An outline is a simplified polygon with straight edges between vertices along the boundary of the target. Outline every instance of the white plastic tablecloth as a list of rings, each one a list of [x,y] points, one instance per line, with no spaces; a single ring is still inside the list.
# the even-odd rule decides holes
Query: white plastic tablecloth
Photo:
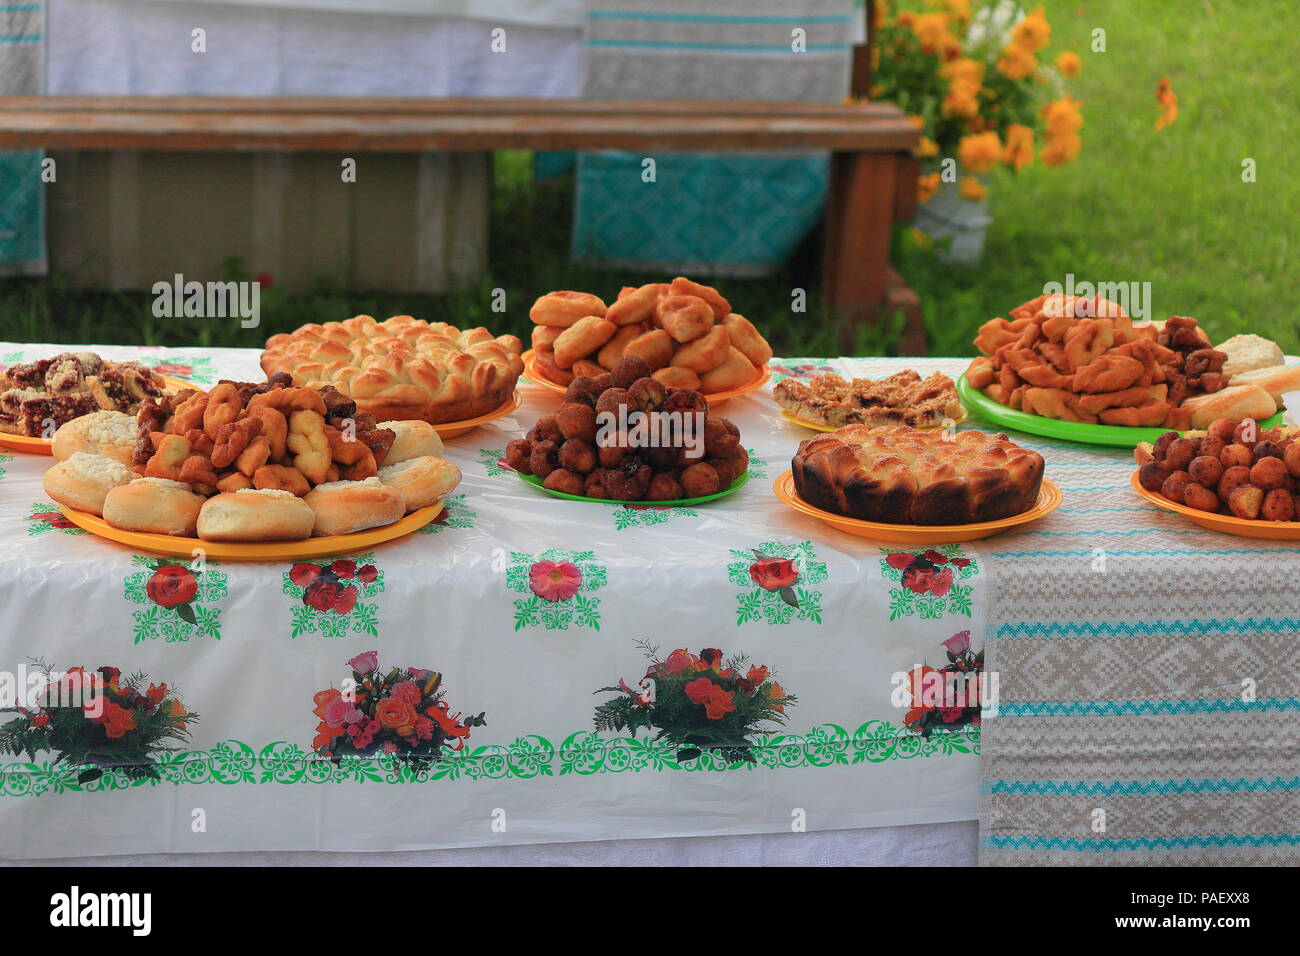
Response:
[[[786,509],[771,488],[806,431],[785,421],[765,390],[722,406],[751,452],[751,481],[731,497],[693,508],[665,510],[560,501],[528,486],[498,462],[505,444],[558,404],[558,396],[521,382],[525,405],[516,413],[448,443],[448,455],[464,472],[441,523],[357,558],[382,574],[347,614],[312,611],[287,576],[291,563],[206,563],[191,625],[147,596],[148,558],[130,548],[55,526],[40,480],[52,459],[7,453],[0,460],[0,669],[12,671],[33,657],[55,668],[112,666],[170,684],[200,718],[184,751],[159,757],[159,779],[133,784],[114,771],[86,784],[52,753],[0,758],[0,858],[30,858],[226,851],[398,851],[683,837],[728,837],[752,860],[812,852],[812,842],[760,843],[746,836],[966,821],[976,818],[979,730],[923,740],[902,729],[902,711],[891,700],[894,673],[945,662],[942,642],[961,630],[983,639],[986,578],[978,545],[948,546],[947,557],[966,560],[942,596],[900,586],[885,558],[903,550],[843,534]],[[798,701],[759,743],[757,765],[729,767],[710,756],[678,764],[671,750],[592,728],[597,689],[642,676],[646,663],[639,640],[671,650],[715,647],[770,667]],[[461,753],[447,755],[426,778],[412,779],[384,755],[334,766],[312,757],[313,695],[349,677],[348,659],[376,649],[384,665],[442,671],[452,711],[487,714]],[[221,377],[260,380],[256,350],[164,350],[89,346],[109,358],[136,357],[207,387]],[[923,827],[864,837],[822,837],[826,859],[857,846],[897,859],[903,846],[947,846],[956,862],[969,861],[974,842],[973,825],[924,834]],[[580,592],[555,604],[537,602],[524,582],[533,562],[572,560],[584,575]],[[746,573],[756,551],[799,561],[798,609],[755,586]],[[777,371],[801,375],[825,367],[880,376],[905,366],[959,372],[960,360],[792,360]],[[61,350],[54,346],[0,344],[0,363],[29,360]],[[630,859],[662,852],[628,844],[591,851]],[[524,860],[581,860],[582,854],[545,846]]]

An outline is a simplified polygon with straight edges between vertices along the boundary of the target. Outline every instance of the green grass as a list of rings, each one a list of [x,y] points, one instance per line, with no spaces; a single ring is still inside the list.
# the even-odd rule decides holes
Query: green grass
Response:
[[[1175,0],[1135,3],[1124,0],[1046,0],[1053,31],[1050,55],[1071,47],[1081,55],[1085,71],[1069,85],[1085,110],[1084,148],[1077,162],[1057,170],[1034,165],[1017,176],[1000,173],[991,190],[994,221],[980,265],[950,266],[917,246],[899,229],[893,254],[904,277],[923,299],[932,355],[971,355],[974,330],[1072,272],[1078,280],[1151,282],[1154,316],[1194,315],[1217,341],[1244,330],[1274,338],[1290,353],[1300,352],[1300,323],[1295,316],[1297,213],[1300,191],[1285,147],[1297,141],[1295,65],[1300,56],[1300,5],[1291,0]],[[475,289],[447,296],[398,295],[330,287],[293,297],[274,287],[263,290],[261,328],[242,331],[234,321],[153,318],[149,295],[77,290],[64,277],[0,281],[0,340],[258,347],[269,334],[364,312],[381,317],[396,313],[527,334],[527,306],[545,290],[575,287],[611,296],[620,285],[662,280],[659,274],[606,271],[568,261],[573,180],[532,181],[530,155],[497,154],[489,272]],[[817,299],[820,237],[813,235],[776,276],[762,280],[718,280],[734,307],[760,325],[781,355],[830,355],[842,351]],[[1168,75],[1181,104],[1178,122],[1157,134],[1155,88]],[[896,324],[859,333],[854,354],[889,354],[895,346]],[[792,315],[789,305],[794,286],[810,290],[809,312]],[[1106,30],[1107,53],[1090,52],[1090,33],[1097,27]],[[1256,161],[1257,182],[1241,182],[1241,161],[1248,156]],[[507,313],[490,311],[492,289],[506,289]],[[240,278],[238,263],[230,263],[227,275]]]

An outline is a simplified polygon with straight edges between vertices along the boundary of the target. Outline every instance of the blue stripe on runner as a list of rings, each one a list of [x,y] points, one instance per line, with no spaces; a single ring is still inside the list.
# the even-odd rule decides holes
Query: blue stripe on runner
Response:
[[[1300,632],[1300,617],[1264,617],[1260,618],[1240,618],[1138,621],[1114,621],[1008,622],[1001,625],[990,635],[996,639],[1022,637],[1066,637],[1169,636],[1203,636],[1213,633],[1224,633],[1236,635],[1254,632],[1280,634]]]
[[[985,793],[1009,795],[1077,796],[1131,796],[1188,794],[1267,793],[1286,792],[1300,789],[1300,776],[1293,777],[1141,780],[1113,781],[1047,781],[996,780],[982,788]]]
[[[586,41],[587,46],[604,47],[649,48],[760,52],[793,52],[788,44],[730,44],[662,41],[607,40],[591,39]],[[849,49],[850,44],[807,44],[805,48],[806,52],[828,52]]]
[[[1050,717],[1167,715],[1214,714],[1295,711],[1300,709],[1300,696],[1282,698],[1263,698],[1248,702],[1238,699],[1154,700],[1128,701],[1028,701],[999,703],[997,717]]]
[[[590,11],[587,16],[592,19],[619,20],[640,20],[715,23],[744,24],[787,24],[820,23],[845,23],[850,21],[852,17],[845,15],[822,15],[804,16],[683,14],[652,12],[612,11]]]
[[[10,35],[0,36],[0,43],[10,43],[14,44],[27,43],[36,43],[41,41],[41,34],[29,34],[27,35]]]
[[[1300,846],[1300,833],[1286,834],[1211,834],[1170,837],[1114,838],[1087,839],[1031,836],[992,836],[981,841],[982,847],[994,849],[1053,849],[1098,852],[1136,850],[1187,849],[1218,847],[1263,847]]]

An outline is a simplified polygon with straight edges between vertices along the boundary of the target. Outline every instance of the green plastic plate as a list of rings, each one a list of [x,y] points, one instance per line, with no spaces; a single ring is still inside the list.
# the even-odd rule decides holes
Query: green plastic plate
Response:
[[[1001,405],[968,384],[963,373],[956,382],[959,399],[969,412],[976,414],[986,421],[1029,434],[1087,444],[1132,448],[1141,442],[1154,442],[1170,429],[1102,425],[1064,421],[1024,412]],[[1270,428],[1282,423],[1284,415],[1280,412],[1258,424],[1263,428]]]
[[[747,472],[738,477],[728,489],[710,495],[687,499],[656,501],[622,501],[573,495],[545,488],[541,479],[534,475],[527,475],[515,472],[524,482],[555,497],[576,501],[618,505],[643,505],[657,507],[687,506],[709,502],[729,495],[739,490],[748,482],[749,476]]]

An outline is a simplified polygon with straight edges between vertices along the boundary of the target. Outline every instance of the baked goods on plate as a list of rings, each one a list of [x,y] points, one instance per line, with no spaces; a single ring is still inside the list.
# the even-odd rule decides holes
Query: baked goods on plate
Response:
[[[623,288],[612,305],[587,292],[559,291],[541,295],[529,312],[533,322],[532,349],[525,357],[529,379],[560,392],[576,377],[594,377],[608,371],[624,356],[642,358],[657,381],[669,387],[700,391],[715,403],[761,386],[767,377],[766,366],[772,355],[770,346],[750,321],[731,311],[731,305],[717,290],[680,276],[670,282]]]
[[[1156,505],[1186,515],[1205,527],[1253,537],[1300,538],[1300,428],[1285,426],[1263,429],[1253,419],[1221,419],[1214,421],[1206,431],[1168,432],[1155,442],[1138,444],[1134,454],[1139,467],[1132,480],[1136,490]]]
[[[958,525],[987,522],[1019,515],[1035,505],[1044,471],[1043,456],[1013,444],[1005,435],[966,430],[950,436],[943,432],[921,431],[903,426],[870,427],[854,425],[802,442],[792,460],[793,485],[801,500],[816,508],[849,518],[889,524]]]
[[[305,325],[292,333],[271,336],[260,362],[266,374],[286,373],[297,386],[332,386],[356,403],[356,407],[380,420],[421,420],[434,424],[455,423],[490,415],[510,402],[518,378],[523,371],[521,340],[511,335],[495,336],[484,328],[461,330],[445,323],[431,323],[399,315],[381,322],[363,314],[344,321]]]
[[[875,426],[902,424],[916,428],[935,428],[960,422],[965,415],[952,380],[937,371],[922,379],[917,372],[908,369],[879,380],[857,379],[847,380],[833,373],[817,374],[806,383],[794,378],[783,379],[773,390],[774,397],[788,418],[807,427],[828,431],[852,424]]]
[[[506,464],[527,481],[559,496],[605,502],[636,502],[672,503],[718,497],[742,486],[748,474],[748,457],[735,424],[709,413],[709,405],[698,390],[673,388],[650,376],[648,364],[641,358],[627,355],[614,363],[611,372],[575,378],[566,389],[564,402],[554,414],[541,417],[525,436],[506,445]]]
[[[46,494],[55,501],[73,508],[95,514],[102,514],[106,495],[113,488],[130,482],[137,477],[128,467],[116,459],[77,452],[47,470],[43,478],[43,486]]]

